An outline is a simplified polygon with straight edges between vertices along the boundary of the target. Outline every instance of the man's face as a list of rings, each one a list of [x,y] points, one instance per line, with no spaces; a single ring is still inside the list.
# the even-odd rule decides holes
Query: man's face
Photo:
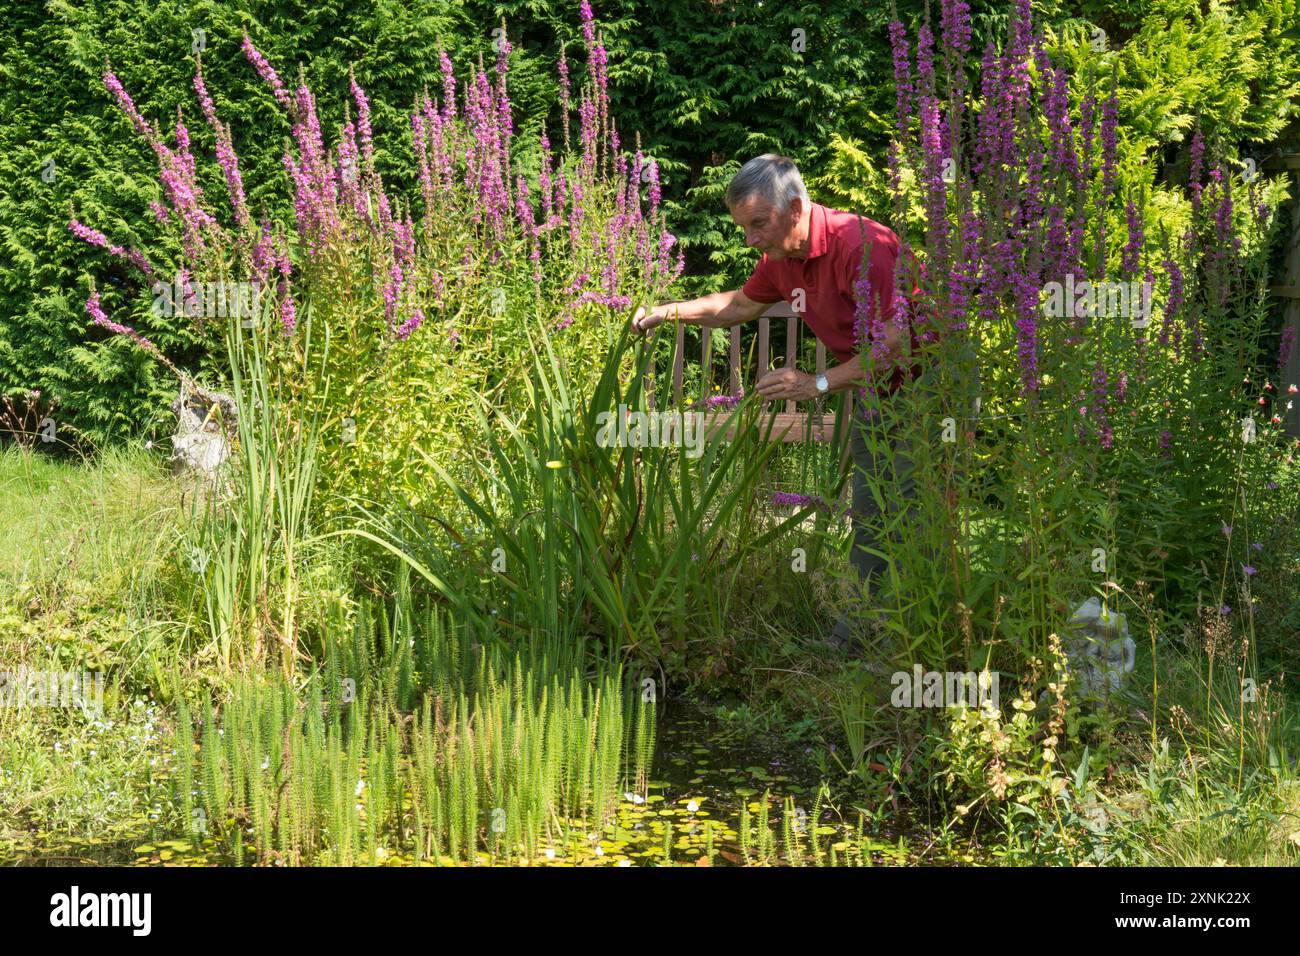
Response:
[[[731,209],[732,220],[745,230],[746,244],[767,255],[770,259],[779,260],[798,252],[801,243],[797,228],[804,216],[800,198],[794,198],[785,214],[778,213],[773,205],[756,195],[751,195]]]

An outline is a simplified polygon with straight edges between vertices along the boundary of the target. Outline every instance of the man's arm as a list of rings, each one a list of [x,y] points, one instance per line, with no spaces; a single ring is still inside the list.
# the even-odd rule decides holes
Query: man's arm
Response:
[[[687,301],[658,305],[648,310],[640,309],[633,318],[633,328],[638,331],[646,331],[664,322],[679,321],[699,325],[705,328],[726,329],[759,317],[773,303],[762,303],[749,299],[740,289],[711,294]]]
[[[806,400],[815,398],[820,394],[816,388],[816,376],[789,367],[770,371],[755,384],[756,391],[765,398],[780,400]],[[828,386],[826,395],[868,383],[869,374],[863,367],[861,352],[841,363],[825,370]],[[885,327],[885,351],[882,362],[887,370],[893,361],[900,353],[907,331],[891,322],[886,322]]]

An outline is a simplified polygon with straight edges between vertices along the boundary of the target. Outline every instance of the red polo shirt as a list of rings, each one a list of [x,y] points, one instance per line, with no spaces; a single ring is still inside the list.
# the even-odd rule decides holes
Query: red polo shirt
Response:
[[[743,295],[754,301],[768,304],[783,300],[794,303],[796,288],[804,291],[804,307],[801,318],[840,363],[856,355],[854,341],[855,283],[859,277],[865,241],[871,243],[871,258],[868,267],[872,304],[883,321],[890,321],[894,315],[894,272],[900,246],[898,237],[892,230],[866,217],[810,203],[808,257],[771,260],[765,253],[742,288]],[[877,391],[883,395],[893,394],[905,377],[901,367]],[[913,348],[918,345],[914,328],[911,332]],[[919,294],[919,287],[913,286],[913,295]]]

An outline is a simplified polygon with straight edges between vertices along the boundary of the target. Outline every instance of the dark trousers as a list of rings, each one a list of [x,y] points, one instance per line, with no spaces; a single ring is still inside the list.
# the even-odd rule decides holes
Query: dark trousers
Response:
[[[915,468],[896,429],[884,434],[864,421],[856,410],[851,429],[851,454],[853,462],[853,494],[852,505],[853,539],[850,561],[858,574],[864,600],[870,601],[887,577],[887,561],[867,548],[886,551],[879,527],[871,527],[883,515],[887,521],[909,508],[915,493]],[[868,485],[867,475],[875,476],[877,488],[883,499],[877,502]],[[873,453],[866,436],[867,428],[871,428],[878,444]],[[885,443],[892,449],[892,453],[886,450]]]

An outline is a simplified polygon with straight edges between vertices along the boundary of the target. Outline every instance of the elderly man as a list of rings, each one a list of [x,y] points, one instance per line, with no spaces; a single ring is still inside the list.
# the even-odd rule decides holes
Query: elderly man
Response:
[[[727,328],[759,317],[772,302],[787,300],[840,363],[815,376],[788,367],[763,373],[754,387],[759,394],[771,400],[805,400],[863,385],[868,377],[855,343],[855,283],[859,278],[866,240],[872,250],[867,274],[879,317],[884,319],[886,355],[893,357],[900,353],[904,331],[892,322],[895,261],[899,253],[899,239],[890,229],[867,218],[812,203],[795,163],[786,157],[768,153],[747,162],[730,183],[725,198],[734,222],[745,230],[746,242],[763,254],[743,288],[636,311],[631,324],[642,333],[666,321],[694,322],[708,328]],[[890,467],[883,457],[878,463],[869,452],[860,421],[852,430],[854,539],[851,560],[867,597],[873,577],[882,577],[887,563],[867,549],[879,547],[866,524],[879,511],[866,483],[865,472],[878,473]],[[900,498],[913,493],[912,464],[895,442],[892,473]],[[853,619],[846,614],[839,619],[827,643],[842,650],[854,641]],[[874,383],[882,400],[897,391],[905,375],[900,367],[887,380]]]

